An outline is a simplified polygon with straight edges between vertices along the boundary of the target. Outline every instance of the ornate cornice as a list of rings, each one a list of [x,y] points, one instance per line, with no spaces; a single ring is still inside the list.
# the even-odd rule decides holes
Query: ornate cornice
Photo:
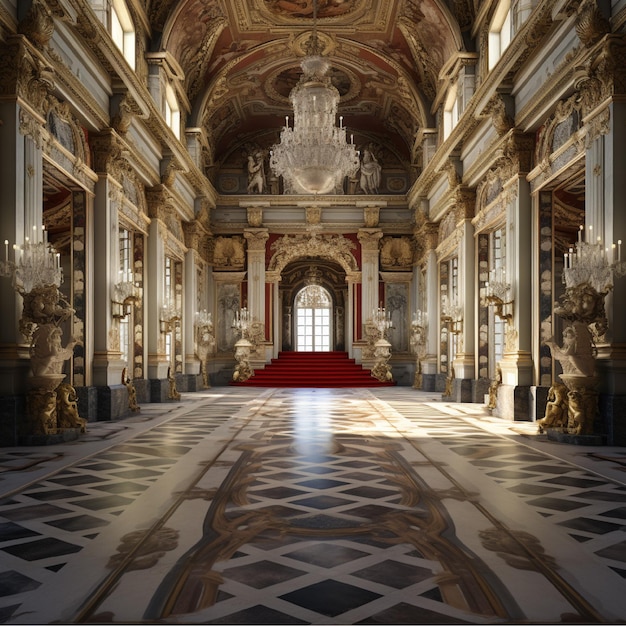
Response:
[[[553,28],[551,3],[545,2],[536,6],[493,71],[486,74],[468,103],[459,122],[448,137],[438,148],[435,154],[419,177],[408,195],[409,206],[414,206],[423,197],[428,197],[430,191],[437,183],[445,162],[456,149],[466,141],[479,124],[486,109],[501,86],[508,83],[511,75],[522,67],[532,53]]]

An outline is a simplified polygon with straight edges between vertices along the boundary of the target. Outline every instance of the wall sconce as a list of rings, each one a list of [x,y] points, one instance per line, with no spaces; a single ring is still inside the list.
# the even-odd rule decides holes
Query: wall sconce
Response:
[[[133,304],[139,299],[138,289],[132,280],[124,280],[115,284],[112,289],[113,293],[111,303],[111,312],[113,317],[119,319],[126,317],[131,313]]]
[[[511,285],[504,280],[504,268],[500,267],[496,276],[496,269],[490,271],[490,280],[486,283],[482,293],[482,298],[483,304],[490,306],[494,306],[494,311],[496,315],[507,322],[511,322],[513,318],[513,308],[514,302],[510,295]]]
[[[441,322],[448,327],[449,332],[457,335],[461,333],[463,328],[463,311],[462,306],[458,304],[456,297],[452,303],[449,303],[447,297],[443,295],[442,300],[442,307]]]
[[[173,304],[169,303],[169,304],[163,306],[161,313],[160,320],[160,329],[161,333],[171,332],[174,328],[176,324],[181,318],[180,312],[175,307]]]
[[[111,303],[111,312],[113,317],[117,319],[121,319],[126,316],[124,303],[112,300]]]

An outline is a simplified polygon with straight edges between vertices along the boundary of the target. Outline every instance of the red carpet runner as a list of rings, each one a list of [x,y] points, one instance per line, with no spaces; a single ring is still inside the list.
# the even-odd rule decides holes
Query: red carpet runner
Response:
[[[262,369],[257,369],[252,377],[244,382],[230,382],[231,385],[266,387],[366,387],[394,386],[395,382],[382,382],[373,377],[369,370],[365,370],[344,352],[281,352],[278,358],[273,360]]]

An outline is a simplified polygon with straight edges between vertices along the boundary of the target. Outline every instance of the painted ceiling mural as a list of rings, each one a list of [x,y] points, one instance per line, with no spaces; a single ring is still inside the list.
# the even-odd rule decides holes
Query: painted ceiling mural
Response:
[[[301,75],[300,63],[314,25],[314,0],[146,0],[153,41],[158,42],[154,52],[167,51],[180,67],[182,84],[190,109],[187,126],[205,127],[211,144],[211,160],[222,165],[232,159],[241,161],[242,146],[256,145],[266,149],[277,141],[286,116],[292,114],[289,93]],[[416,134],[421,129],[435,126],[432,110],[440,83],[440,73],[446,62],[458,51],[466,51],[463,35],[475,12],[475,0],[317,0],[317,33],[331,65],[330,75],[341,96],[339,113],[359,144],[380,143],[396,162],[409,166]]]

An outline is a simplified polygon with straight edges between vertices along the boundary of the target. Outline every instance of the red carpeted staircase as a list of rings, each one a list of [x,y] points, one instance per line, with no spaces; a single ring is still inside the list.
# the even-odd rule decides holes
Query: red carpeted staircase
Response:
[[[346,352],[332,351],[334,352],[281,352],[278,358],[274,359],[262,369],[257,369],[251,378],[243,382],[231,382],[230,385],[265,387],[334,387],[338,388],[353,387],[369,387],[394,386],[395,382],[382,382],[373,377],[369,371],[356,364],[354,359],[350,359]]]

